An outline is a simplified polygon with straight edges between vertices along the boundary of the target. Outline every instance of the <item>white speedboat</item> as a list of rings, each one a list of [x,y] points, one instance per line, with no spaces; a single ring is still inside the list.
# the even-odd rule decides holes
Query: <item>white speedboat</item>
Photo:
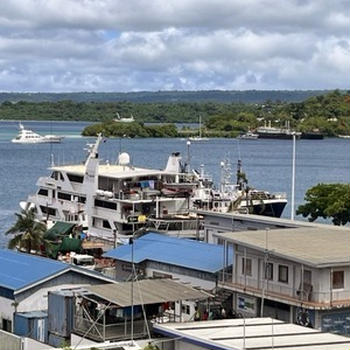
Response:
[[[20,122],[19,126],[19,130],[20,128],[18,135],[13,139],[12,140],[13,143],[30,144],[39,143],[60,143],[64,137],[64,136],[51,135],[47,135],[43,136],[36,133],[29,129],[25,129],[23,125]]]
[[[249,131],[244,134],[239,135],[237,138],[240,139],[258,139],[259,135],[254,133],[255,132]]]

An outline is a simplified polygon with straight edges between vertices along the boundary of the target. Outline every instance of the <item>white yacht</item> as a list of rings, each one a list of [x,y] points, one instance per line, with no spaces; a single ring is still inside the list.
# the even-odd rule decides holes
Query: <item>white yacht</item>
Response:
[[[194,236],[198,231],[198,218],[190,213],[197,209],[204,209],[220,211],[238,210],[245,206],[247,210],[256,208],[259,214],[266,214],[274,216],[280,216],[287,202],[285,198],[276,198],[263,191],[265,197],[258,195],[252,198],[252,190],[247,191],[243,188],[241,180],[237,185],[229,186],[227,173],[230,169],[225,164],[221,166],[226,175],[222,175],[222,182],[220,190],[216,190],[210,178],[204,175],[204,169],[200,172],[191,170],[188,165],[182,165],[180,153],[174,153],[169,156],[167,164],[164,170],[149,169],[136,167],[130,163],[130,156],[126,153],[119,154],[117,164],[101,163],[98,156],[98,149],[102,139],[100,134],[95,143],[88,145],[88,155],[86,160],[83,164],[51,166],[51,176],[39,178],[37,182],[38,190],[36,194],[30,196],[21,206],[34,208],[38,219],[52,222],[61,221],[78,223],[83,226],[90,236],[94,236],[104,240],[114,241],[122,241],[136,231],[147,227],[164,232],[172,230],[176,235],[186,235],[190,232]],[[279,209],[274,211],[271,207]]]
[[[25,129],[21,122],[19,125],[19,132],[17,136],[13,139],[12,138],[12,143],[30,144],[39,143],[60,143],[64,137],[64,136],[51,135],[47,135],[43,136],[36,133],[29,129]]]
[[[132,114],[129,118],[121,117],[118,112],[117,114],[116,112],[117,118],[114,119],[115,123],[116,122],[131,123],[136,121],[135,120]]]

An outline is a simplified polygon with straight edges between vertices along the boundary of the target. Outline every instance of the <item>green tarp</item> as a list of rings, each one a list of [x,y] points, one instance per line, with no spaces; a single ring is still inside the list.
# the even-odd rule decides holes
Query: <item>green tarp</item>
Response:
[[[49,240],[54,241],[61,237],[69,235],[72,231],[76,224],[63,222],[59,221],[55,223],[53,227],[52,227],[45,233],[44,238]]]

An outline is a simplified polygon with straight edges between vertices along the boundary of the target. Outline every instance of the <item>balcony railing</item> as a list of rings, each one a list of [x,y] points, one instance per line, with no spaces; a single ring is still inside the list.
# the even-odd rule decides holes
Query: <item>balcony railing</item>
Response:
[[[85,318],[75,315],[74,320],[74,331],[89,338],[93,340],[99,341],[114,340],[121,340],[130,339],[131,329],[131,320],[126,320],[122,322],[110,324],[103,324],[102,321],[95,323]],[[142,320],[134,320],[133,325],[134,338],[139,338],[147,335],[147,328],[146,323]]]
[[[294,304],[298,304],[302,303],[313,307],[328,308],[333,306],[346,305],[350,306],[350,290],[346,289],[327,291],[317,291],[310,289],[293,288],[288,285],[284,285],[275,281],[267,280],[261,280],[255,279],[249,276],[235,276],[230,273],[221,273],[218,284],[233,290],[244,292],[257,296],[261,296],[264,292],[264,296],[277,300],[283,300]]]

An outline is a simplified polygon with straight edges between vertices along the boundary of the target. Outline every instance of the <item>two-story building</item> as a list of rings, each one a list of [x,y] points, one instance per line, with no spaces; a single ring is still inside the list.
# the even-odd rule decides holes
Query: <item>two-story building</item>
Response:
[[[247,317],[270,316],[286,321],[306,325],[326,331],[345,334],[350,334],[350,233],[348,228],[335,227],[328,225],[311,225],[306,227],[219,233],[213,234],[212,238],[214,242],[224,244],[223,252],[233,250],[233,261],[226,255],[222,260],[233,266],[232,273],[223,272],[219,282],[219,286],[232,292],[232,306],[235,311]]]

